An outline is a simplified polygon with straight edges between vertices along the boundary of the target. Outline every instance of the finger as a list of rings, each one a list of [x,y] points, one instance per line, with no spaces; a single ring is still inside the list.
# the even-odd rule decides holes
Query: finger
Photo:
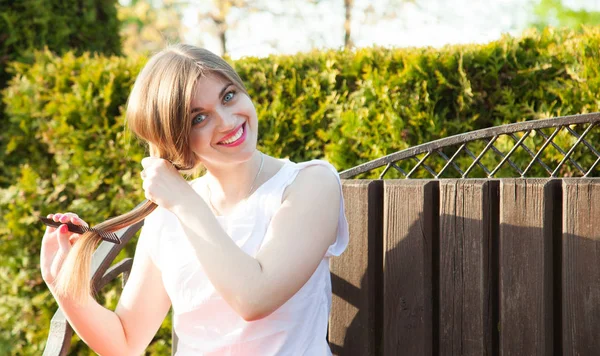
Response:
[[[46,234],[52,233],[57,229],[54,227],[50,226],[46,226]],[[53,219],[53,214],[48,214],[47,217],[49,219]]]
[[[72,222],[72,221],[73,218],[77,218],[77,215],[73,213],[64,213],[66,214],[62,214],[59,220],[62,223]]]
[[[89,227],[88,223],[81,219],[82,218],[77,217],[74,222],[75,224],[82,225],[88,227]]]
[[[69,241],[72,247],[79,239],[80,237],[80,234],[73,234],[69,239]]]
[[[58,214],[54,214],[52,218],[55,222],[65,222],[68,220],[64,219],[65,215],[61,213],[56,213]],[[54,227],[53,230],[49,230],[52,232],[56,231],[58,228]]]
[[[58,230],[58,243],[60,252],[65,256],[67,255],[71,248],[71,244],[69,242],[69,238],[71,233],[68,230],[68,229],[67,225],[61,225]]]
[[[77,214],[71,212],[68,212],[61,214],[61,218],[62,218],[66,217],[69,221],[71,217],[77,217]]]
[[[70,222],[74,224],[79,225],[88,226],[88,224],[80,218],[79,218],[77,214],[73,213],[67,213],[64,215],[68,216],[68,220],[60,222]]]
[[[64,214],[71,217],[78,217],[78,214],[72,212],[68,212]]]
[[[44,236],[47,236],[55,232],[56,230],[56,228],[51,226],[46,226],[46,227],[45,231]]]

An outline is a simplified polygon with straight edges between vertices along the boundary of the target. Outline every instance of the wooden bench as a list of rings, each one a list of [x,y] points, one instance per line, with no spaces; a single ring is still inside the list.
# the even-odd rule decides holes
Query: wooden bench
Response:
[[[343,255],[331,260],[333,299],[328,338],[333,353],[337,355],[554,355],[600,355],[600,246],[600,178],[600,154],[592,143],[600,138],[600,114],[588,114],[505,125],[454,136],[407,149],[340,173],[350,230],[350,245]],[[122,273],[125,283],[132,259],[110,266],[122,246],[103,242],[95,253],[93,264],[94,282],[99,289]],[[72,331],[59,309],[53,318],[44,355],[67,355]],[[141,228],[140,224],[118,232],[126,242]],[[351,179],[368,175],[372,179]],[[174,351],[178,339],[173,335]]]

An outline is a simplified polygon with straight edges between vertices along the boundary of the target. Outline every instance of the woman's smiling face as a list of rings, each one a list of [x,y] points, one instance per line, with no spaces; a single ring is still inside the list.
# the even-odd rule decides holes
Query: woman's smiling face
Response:
[[[191,104],[191,111],[192,127],[190,141],[192,150],[205,165],[242,162],[250,159],[256,149],[258,120],[255,108],[249,97],[232,82],[227,79],[215,74],[208,74],[200,78],[196,85]]]

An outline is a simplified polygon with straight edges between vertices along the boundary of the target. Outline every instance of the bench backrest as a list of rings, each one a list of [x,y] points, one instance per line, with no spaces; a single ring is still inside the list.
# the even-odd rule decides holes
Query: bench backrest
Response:
[[[340,355],[445,355],[449,354],[490,355],[500,350],[504,354],[547,355],[556,350],[565,354],[600,354],[600,261],[600,227],[600,178],[567,178],[563,179],[436,180],[352,180],[343,182],[351,238],[348,250],[331,262],[334,297],[330,321],[329,340],[333,353]]]

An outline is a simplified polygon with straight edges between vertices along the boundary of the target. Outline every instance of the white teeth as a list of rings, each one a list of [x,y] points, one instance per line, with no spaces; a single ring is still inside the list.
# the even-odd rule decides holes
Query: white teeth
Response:
[[[220,142],[224,144],[229,144],[234,142],[238,140],[241,136],[243,133],[243,125],[234,136],[229,139],[225,141]]]

